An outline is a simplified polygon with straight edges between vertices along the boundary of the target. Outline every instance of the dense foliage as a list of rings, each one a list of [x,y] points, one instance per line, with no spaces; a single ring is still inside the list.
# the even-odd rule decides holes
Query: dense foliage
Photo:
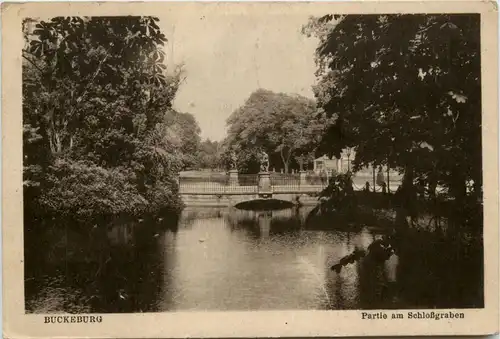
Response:
[[[162,49],[166,39],[157,25],[158,19],[153,17],[56,17],[49,21],[25,22],[26,46],[23,50],[24,181],[26,210],[33,213],[67,213],[78,215],[154,212],[176,209],[180,206],[177,184],[174,177],[182,166],[181,149],[171,138],[165,113],[169,111],[180,81],[179,70],[168,72],[163,62],[165,55]]]
[[[166,115],[165,120],[167,127],[167,132],[169,136],[169,140],[173,143],[180,152],[181,161],[183,170],[190,169],[198,166],[198,160],[197,153],[201,145],[201,138],[200,136],[201,130],[196,120],[192,114],[188,113],[181,113],[174,110],[169,110]]]
[[[221,161],[221,143],[217,141],[211,141],[209,138],[200,143],[198,151],[198,167],[202,169],[218,169],[224,166]]]
[[[456,203],[455,215],[459,218],[469,197],[474,201],[481,201],[482,193],[480,43],[480,24],[479,15],[328,15],[313,19],[302,30],[320,40],[316,55],[318,83],[314,89],[318,103],[336,122],[324,136],[321,146],[331,154],[338,154],[345,146],[352,146],[356,151],[355,167],[372,164],[389,166],[405,173],[404,188],[409,191],[416,181],[428,189],[430,196],[435,195],[437,185],[443,187]]]
[[[303,163],[310,162],[319,139],[323,133],[327,119],[322,112],[318,112],[315,101],[298,95],[292,95],[281,93],[274,93],[267,90],[259,89],[251,94],[242,107],[234,111],[227,121],[228,127],[228,136],[225,142],[226,154],[233,151],[238,155],[238,168],[249,173],[258,171],[259,152],[265,151],[270,155],[270,168],[281,169],[287,174],[292,163]]]
[[[320,200],[322,212],[329,212],[334,210],[341,213],[348,214],[352,214],[357,212],[357,205],[353,187],[352,176],[350,172],[345,173],[339,173],[330,177],[328,185],[320,194]]]

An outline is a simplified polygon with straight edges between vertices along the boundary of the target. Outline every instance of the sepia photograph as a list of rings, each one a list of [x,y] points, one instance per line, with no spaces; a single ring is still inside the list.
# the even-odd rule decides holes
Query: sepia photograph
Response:
[[[19,127],[22,157],[18,225],[22,243],[19,287],[24,300],[18,300],[25,315],[38,316],[36,323],[54,327],[61,323],[105,323],[107,314],[175,314],[179,312],[356,311],[358,320],[395,319],[413,319],[416,324],[469,320],[468,310],[484,310],[487,302],[485,270],[486,227],[491,228],[492,250],[498,247],[498,220],[485,224],[485,187],[489,185],[493,218],[498,216],[498,171],[486,178],[484,162],[498,160],[498,144],[486,154],[484,145],[497,139],[496,97],[489,97],[491,111],[485,112],[483,16],[479,11],[406,13],[337,11],[334,4],[312,12],[289,5],[256,5],[245,12],[243,3],[233,12],[213,4],[167,7],[158,10],[123,13],[31,11],[28,16],[20,12],[18,53],[20,89]],[[493,121],[488,141],[484,136],[485,114]],[[497,271],[492,283],[499,285]]]

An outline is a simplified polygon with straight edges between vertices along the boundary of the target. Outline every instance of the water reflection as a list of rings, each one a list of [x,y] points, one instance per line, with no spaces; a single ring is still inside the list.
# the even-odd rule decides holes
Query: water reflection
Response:
[[[376,265],[366,260],[346,266],[340,273],[333,272],[329,267],[356,248],[365,249],[379,235],[368,227],[355,232],[310,229],[303,226],[308,209],[293,209],[260,212],[231,209],[198,208],[185,210],[178,220],[133,221],[120,219],[91,227],[78,227],[68,224],[29,225],[26,229],[26,307],[28,312],[151,312],[185,310],[339,309],[361,309],[426,307],[460,301],[465,306],[463,299],[443,298],[436,275],[446,263],[434,260],[418,261],[419,250],[393,257],[383,265]],[[469,294],[467,301],[477,301]]]

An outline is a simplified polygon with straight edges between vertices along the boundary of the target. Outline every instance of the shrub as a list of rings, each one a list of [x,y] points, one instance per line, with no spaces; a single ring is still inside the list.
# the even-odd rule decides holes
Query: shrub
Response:
[[[355,212],[357,205],[352,182],[352,177],[350,173],[340,173],[332,176],[327,187],[321,192],[319,197],[323,211],[330,211],[335,210],[344,213],[350,213]]]
[[[51,213],[73,214],[77,217],[88,217],[92,215],[99,215],[125,213],[136,214],[146,210],[148,203],[147,199],[138,192],[135,183],[135,175],[131,170],[121,167],[106,169],[89,162],[65,160],[61,159],[56,161],[49,169],[46,178],[46,189],[42,191],[40,198],[41,209]]]

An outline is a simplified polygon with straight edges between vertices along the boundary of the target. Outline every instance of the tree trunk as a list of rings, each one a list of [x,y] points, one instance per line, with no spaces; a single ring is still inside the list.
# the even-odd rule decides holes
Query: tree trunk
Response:
[[[282,162],[284,166],[284,171],[286,174],[288,169],[283,152],[283,147],[280,151],[280,155]]]
[[[49,130],[46,125],[46,122],[43,120],[39,122],[40,124],[40,132],[42,136],[43,143],[44,145],[43,150],[40,151],[44,153],[44,160],[40,164],[43,170],[45,171],[50,162],[50,158],[54,153],[52,149],[52,148],[51,138]]]
[[[429,195],[431,199],[431,200],[435,200],[436,198],[437,180],[433,178],[434,176],[429,179]]]
[[[387,193],[390,193],[390,168],[388,163],[387,168],[386,174],[387,176]]]
[[[291,148],[290,150],[287,157],[286,161],[286,165],[287,169],[288,170],[289,165],[292,153],[292,152]],[[288,173],[288,171],[286,172]]]
[[[407,166],[404,173],[403,178],[403,183],[402,181],[403,188],[413,188],[414,174],[413,169],[411,166]]]
[[[50,151],[53,156],[56,152],[56,148],[55,148],[53,136],[52,131],[50,128],[47,128],[46,132],[48,144],[49,144]]]
[[[404,173],[401,189],[400,187],[397,198],[399,205],[396,211],[396,224],[399,229],[403,231],[406,231],[410,225],[410,223],[416,217],[415,202],[413,182],[414,176],[413,169],[411,166],[407,166]]]
[[[452,208],[450,221],[452,221],[453,231],[459,231],[465,220],[466,207],[466,198],[467,194],[466,187],[466,181],[464,176],[462,172],[457,170],[452,173],[452,177],[450,185],[450,192],[454,200],[452,204]]]
[[[376,180],[375,167],[376,166],[372,165],[372,169],[373,181],[373,191],[375,194],[376,190]]]
[[[289,151],[285,159],[285,156],[282,149],[284,149],[283,147],[280,151],[280,155],[284,166],[284,171],[287,175],[288,174],[289,166],[289,162],[292,154],[292,150]]]

